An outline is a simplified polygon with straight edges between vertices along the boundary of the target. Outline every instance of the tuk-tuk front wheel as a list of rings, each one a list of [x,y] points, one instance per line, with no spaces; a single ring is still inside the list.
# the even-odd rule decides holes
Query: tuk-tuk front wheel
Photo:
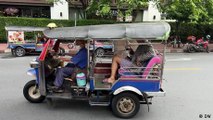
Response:
[[[122,93],[113,97],[111,106],[113,114],[118,117],[123,118],[131,118],[137,114],[140,108],[140,104],[139,99],[135,94],[131,93]]]
[[[15,50],[15,54],[17,57],[21,57],[25,55],[26,53],[25,49],[21,47],[17,47]]]
[[[25,84],[23,91],[24,96],[29,102],[34,103],[40,103],[44,101],[45,97],[46,96],[42,96],[39,91],[38,87],[36,85],[36,81],[34,80],[33,80],[29,81],[29,82]]]

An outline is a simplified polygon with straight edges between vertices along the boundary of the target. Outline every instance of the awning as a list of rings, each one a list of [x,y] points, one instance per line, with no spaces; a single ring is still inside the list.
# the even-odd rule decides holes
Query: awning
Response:
[[[6,26],[5,29],[7,31],[24,31],[28,32],[39,31],[43,31],[48,28],[42,27],[35,27],[21,26]]]

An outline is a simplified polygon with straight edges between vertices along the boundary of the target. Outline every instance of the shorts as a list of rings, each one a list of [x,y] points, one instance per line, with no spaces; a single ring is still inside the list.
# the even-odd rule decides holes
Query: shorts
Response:
[[[132,62],[126,59],[121,59],[120,67],[120,71],[119,74],[122,75],[135,75],[135,73],[133,72],[131,72],[131,68],[124,68],[127,67],[136,67]]]

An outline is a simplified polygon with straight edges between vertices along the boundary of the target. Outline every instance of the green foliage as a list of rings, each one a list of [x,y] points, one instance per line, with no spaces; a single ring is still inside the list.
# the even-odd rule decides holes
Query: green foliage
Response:
[[[200,38],[207,35],[208,34],[212,36],[213,36],[213,23],[204,22],[202,23],[194,23],[191,22],[187,23],[181,23],[179,24],[179,28],[176,34],[175,28],[176,30],[176,23],[170,23],[171,27],[171,31],[170,35],[179,35],[181,38],[182,42],[186,42],[186,40],[187,36],[188,36],[192,35],[198,37],[196,38]]]
[[[148,1],[150,0],[116,0],[116,4],[113,4],[112,1],[113,0],[99,0],[99,2],[98,2],[95,0],[91,0],[91,1],[87,9],[87,11],[95,13],[95,12],[97,13],[98,12],[97,16],[98,15],[103,16],[108,15],[112,15],[111,12],[111,6],[112,4],[116,9],[117,7],[118,12],[118,16],[127,16],[132,14],[133,10],[137,10],[145,8],[149,7],[148,6]],[[125,12],[123,11],[124,9],[125,11]]]
[[[166,13],[167,14],[167,18],[172,19],[178,20],[178,22],[207,22],[212,21],[213,15],[213,0],[164,0],[163,4],[162,2],[161,4],[160,2],[162,11]]]
[[[42,27],[46,27],[48,23],[53,22],[59,27],[63,27],[74,26],[74,21],[70,20],[54,20],[42,18],[28,18],[12,17],[0,17],[0,42],[6,42],[6,35],[5,26],[29,26]],[[78,21],[77,22],[77,26],[88,25],[107,24],[111,24],[115,23],[115,21],[109,20],[80,20]]]
[[[103,18],[108,18],[112,17],[112,13],[111,8],[112,4],[118,11],[118,15],[121,16],[126,16],[132,14],[133,10],[137,10],[147,8],[148,6],[148,2],[151,1],[159,1],[157,0],[116,0],[116,4],[113,3],[113,0],[98,0],[98,3],[97,0],[80,0],[81,5],[82,5],[84,10],[86,10],[87,14],[87,16],[95,16],[93,15],[101,16]],[[63,0],[46,0],[49,3],[60,2]],[[72,4],[72,1],[70,0],[68,0],[66,1]],[[126,10],[124,13],[123,10]]]

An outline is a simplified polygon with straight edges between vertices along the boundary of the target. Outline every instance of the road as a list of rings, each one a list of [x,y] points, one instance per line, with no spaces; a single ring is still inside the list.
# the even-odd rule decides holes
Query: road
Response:
[[[149,113],[146,105],[141,105],[141,109],[139,112],[132,120],[195,120],[208,119],[213,120],[213,96],[211,92],[213,91],[213,75],[212,71],[213,65],[212,61],[213,59],[213,53],[198,53],[190,54],[178,53],[173,54],[167,54],[164,75],[165,80],[163,86],[164,90],[168,92],[165,97],[153,98],[153,103],[150,107]],[[34,56],[29,56],[16,58],[9,56],[11,55],[0,54],[0,92],[1,90],[0,99],[0,120],[117,120],[117,118],[112,115],[110,110],[106,107],[90,107],[87,102],[81,101],[55,100],[55,107],[51,107],[46,104],[46,102],[39,104],[32,104],[26,101],[23,96],[22,91],[24,84],[28,81],[32,79],[31,77],[26,75],[26,72],[29,67],[29,62],[36,57]]]

